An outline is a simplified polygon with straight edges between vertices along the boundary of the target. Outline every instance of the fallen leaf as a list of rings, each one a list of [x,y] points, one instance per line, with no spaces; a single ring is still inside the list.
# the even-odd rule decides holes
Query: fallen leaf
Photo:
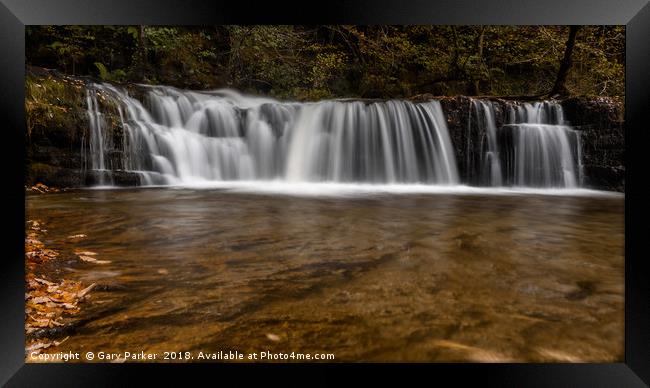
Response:
[[[55,283],[48,281],[44,279],[38,278],[34,278],[35,281],[39,283],[45,284],[46,285],[51,286],[55,285]]]
[[[54,341],[55,346],[58,346],[70,338],[69,336],[60,341]]]
[[[97,253],[89,251],[75,251],[75,254],[79,255],[88,256],[93,256],[97,255]]]
[[[81,298],[82,298],[96,286],[96,283],[94,283],[84,289],[78,293],[78,297]]]
[[[46,343],[40,342],[42,343],[36,343],[26,348],[27,351],[31,351],[41,349],[47,348],[53,345],[50,343]]]
[[[266,336],[269,340],[276,342],[279,342],[281,340],[280,336],[271,333],[267,333]]]
[[[50,320],[48,319],[39,319],[34,321],[33,326],[42,328],[45,327],[49,327],[50,325]]]
[[[94,258],[87,256],[80,255],[79,257],[82,261],[95,263],[96,264],[106,264],[111,263],[111,261],[103,260],[98,260]]]

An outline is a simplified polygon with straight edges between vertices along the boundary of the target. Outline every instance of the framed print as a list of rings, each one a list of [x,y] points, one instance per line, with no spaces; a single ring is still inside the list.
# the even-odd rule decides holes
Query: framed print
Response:
[[[166,384],[186,383],[186,372],[247,382],[250,377],[301,385],[340,383],[350,371],[356,383],[404,383],[411,376],[502,386],[648,386],[650,361],[648,273],[645,263],[642,163],[647,121],[650,8],[646,1],[604,2],[405,2],[332,2],[310,9],[286,2],[258,5],[200,1],[61,2],[2,0],[2,118],[5,125],[6,255],[1,285],[3,321],[0,381],[8,386],[130,385],[161,377]]]

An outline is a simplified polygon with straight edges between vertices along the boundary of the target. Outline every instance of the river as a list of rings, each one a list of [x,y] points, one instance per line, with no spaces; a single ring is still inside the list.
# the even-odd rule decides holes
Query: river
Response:
[[[283,190],[286,185],[257,183],[218,187],[162,187],[118,189],[83,189],[56,194],[26,196],[27,219],[41,219],[48,231],[42,242],[62,254],[50,264],[51,276],[98,284],[78,316],[78,326],[69,339],[51,351],[162,352],[272,352],[333,353],[336,361],[516,362],[622,362],[624,355],[624,194],[583,191],[517,191],[472,188],[429,191],[413,186],[381,189],[341,185],[303,185]],[[104,264],[80,261],[74,251],[93,251]],[[87,235],[81,239],[68,239],[68,235]]]

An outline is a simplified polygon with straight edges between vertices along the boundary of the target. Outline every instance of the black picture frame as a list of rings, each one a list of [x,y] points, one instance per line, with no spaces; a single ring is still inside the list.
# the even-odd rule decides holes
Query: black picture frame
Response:
[[[403,385],[415,377],[426,384],[448,381],[455,386],[470,382],[495,386],[640,387],[650,385],[650,275],[646,261],[644,199],[648,197],[643,178],[644,152],[650,130],[646,112],[650,110],[650,5],[647,0],[584,0],[574,1],[552,0],[485,1],[467,0],[453,1],[401,0],[332,0],[325,2],[293,2],[276,0],[252,4],[248,2],[192,0],[0,0],[0,126],[3,132],[2,164],[4,173],[3,197],[3,259],[0,263],[0,384],[13,387],[70,386],[126,386],[151,381],[152,376],[165,385],[187,384],[187,377],[202,376],[212,385],[222,383],[224,378],[236,378],[239,383],[258,377],[265,386],[322,383],[330,385],[354,382],[364,386],[379,382]],[[181,25],[232,24],[447,24],[626,25],[626,77],[625,120],[626,161],[625,228],[625,362],[612,364],[385,364],[317,364],[299,365],[300,374],[295,374],[294,365],[184,364],[26,364],[24,358],[24,255],[25,191],[24,187],[25,127],[24,99],[25,95],[25,25],[72,24],[168,24]]]

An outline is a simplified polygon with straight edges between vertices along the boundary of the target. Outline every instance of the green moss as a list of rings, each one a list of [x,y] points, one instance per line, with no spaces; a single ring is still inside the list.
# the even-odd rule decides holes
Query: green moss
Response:
[[[28,139],[31,139],[35,131],[74,129],[79,110],[85,110],[85,90],[83,81],[48,75],[37,75],[28,73],[26,80],[26,96],[25,103]]]

